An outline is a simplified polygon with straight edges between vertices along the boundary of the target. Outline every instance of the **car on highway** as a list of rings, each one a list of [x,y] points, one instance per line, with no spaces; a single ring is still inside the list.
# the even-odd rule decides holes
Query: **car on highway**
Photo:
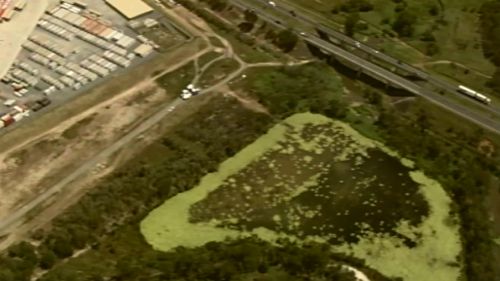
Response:
[[[298,34],[304,37],[307,36],[307,33],[305,32],[301,32]]]

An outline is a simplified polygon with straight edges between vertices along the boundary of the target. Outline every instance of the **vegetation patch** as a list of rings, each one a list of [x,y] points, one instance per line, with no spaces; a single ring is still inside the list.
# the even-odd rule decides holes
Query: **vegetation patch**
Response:
[[[461,250],[456,219],[450,216],[450,200],[437,182],[430,180],[421,173],[412,169],[412,163],[402,164],[395,154],[379,144],[362,136],[347,125],[319,115],[305,113],[294,115],[274,127],[266,134],[231,158],[222,163],[217,172],[206,175],[198,186],[167,201],[141,222],[141,230],[147,240],[154,248],[167,251],[179,246],[196,247],[211,241],[222,241],[229,237],[247,236],[255,234],[269,242],[283,236],[296,241],[316,240],[330,242],[337,249],[351,253],[366,260],[367,264],[389,276],[402,277],[406,280],[427,280],[433,276],[441,276],[440,280],[457,280],[461,266],[455,261]]]
[[[98,113],[95,113],[77,122],[65,130],[61,135],[63,138],[68,139],[72,139],[76,138],[80,135],[80,131],[85,128],[85,126],[89,124],[93,121],[97,114]]]
[[[499,247],[500,245],[500,237],[496,237],[498,238],[494,239],[494,241]]]
[[[187,64],[174,72],[167,73],[159,78],[156,81],[160,87],[164,88],[167,92],[175,95],[180,93],[195,77],[195,67],[193,61],[192,63]]]
[[[214,84],[224,79],[228,74],[233,72],[237,70],[240,64],[235,60],[230,58],[224,58],[216,61],[208,67],[200,77],[199,84],[203,87]]]
[[[202,67],[213,60],[214,60],[224,54],[212,51],[205,54],[198,58],[198,64],[200,68]]]

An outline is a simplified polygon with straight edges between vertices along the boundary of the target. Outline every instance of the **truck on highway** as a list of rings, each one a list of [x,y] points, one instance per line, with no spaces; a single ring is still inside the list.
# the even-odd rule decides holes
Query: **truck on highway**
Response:
[[[461,93],[478,101],[488,105],[489,104],[491,103],[491,99],[486,96],[471,89],[462,85],[459,85],[457,90]]]

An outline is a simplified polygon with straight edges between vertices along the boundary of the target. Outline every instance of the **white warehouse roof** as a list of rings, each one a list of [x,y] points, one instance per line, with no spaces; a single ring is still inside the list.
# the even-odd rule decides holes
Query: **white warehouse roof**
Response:
[[[153,8],[151,7],[142,0],[106,0],[106,2],[118,11],[128,19],[132,19],[145,14],[153,11]]]

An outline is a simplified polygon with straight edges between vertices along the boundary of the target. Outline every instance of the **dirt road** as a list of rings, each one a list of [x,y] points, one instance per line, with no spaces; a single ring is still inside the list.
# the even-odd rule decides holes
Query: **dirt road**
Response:
[[[179,99],[176,99],[172,102],[162,106],[158,111],[146,119],[139,125],[123,134],[112,143],[103,148],[96,154],[83,161],[79,166],[58,178],[59,180],[52,185],[34,199],[4,218],[0,222],[0,236],[7,235],[5,240],[0,243],[0,249],[5,248],[34,227],[41,226],[34,223],[25,223],[30,213],[38,207],[56,198],[59,200],[62,196],[55,196],[58,194],[66,194],[77,193],[79,189],[83,189],[82,185],[72,183],[83,178],[89,178],[90,172],[121,150],[135,139],[142,137],[144,133],[163,120],[179,105],[184,102]],[[139,92],[155,85],[155,80],[166,73],[177,69],[209,52],[213,51],[214,47],[209,43],[208,36],[218,37],[224,46],[226,57],[230,57],[236,60],[239,64],[239,68],[225,77],[225,79],[210,87],[202,90],[202,95],[217,90],[225,90],[228,82],[241,75],[244,70],[249,67],[268,66],[281,65],[281,63],[269,63],[249,65],[242,60],[238,55],[234,53],[231,45],[228,41],[214,33],[203,21],[189,16],[187,11],[177,9],[172,17],[177,17],[181,14],[187,17],[190,20],[179,19],[179,21],[190,26],[188,29],[193,32],[197,32],[197,36],[203,39],[207,43],[207,47],[193,55],[185,58],[161,72],[144,80],[120,94],[109,102],[114,102],[121,96]],[[61,210],[53,210],[50,216],[53,217]],[[77,117],[73,117],[73,122],[79,122],[81,115]],[[64,206],[63,202],[59,202],[55,201],[54,205]],[[199,74],[200,76],[209,66],[205,66]],[[196,27],[193,27],[193,22],[195,22]],[[91,112],[86,112],[87,116]],[[172,13],[171,9],[167,12]],[[194,81],[198,78],[198,74]]]
[[[163,107],[163,109],[156,113],[130,132],[86,162],[59,182],[27,204],[26,204],[0,221],[0,236],[7,234],[15,227],[23,223],[23,219],[27,213],[34,209],[49,198],[61,191],[64,187],[68,187],[70,183],[80,176],[88,171],[120,149],[126,144],[143,133],[165,117],[169,113],[182,101],[177,99],[171,103]],[[125,95],[129,93],[139,91],[154,84],[157,78],[169,72],[181,67],[187,63],[212,50],[207,48],[173,65],[161,73],[147,79],[123,93]]]

